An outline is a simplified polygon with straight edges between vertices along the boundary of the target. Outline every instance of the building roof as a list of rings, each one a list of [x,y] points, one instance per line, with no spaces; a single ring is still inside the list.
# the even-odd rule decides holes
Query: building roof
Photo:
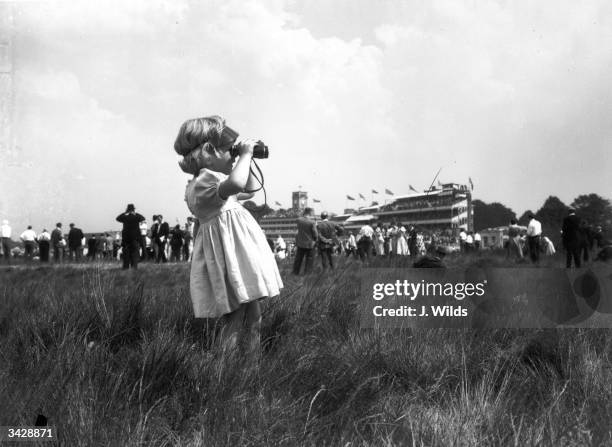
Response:
[[[365,214],[363,215],[353,215],[346,220],[345,223],[355,223],[373,220],[377,219],[374,215],[370,214]]]
[[[419,193],[415,193],[404,195],[398,196],[394,196],[394,200],[399,200],[412,198],[429,197],[437,195],[444,191],[442,190],[432,190],[428,192]]]

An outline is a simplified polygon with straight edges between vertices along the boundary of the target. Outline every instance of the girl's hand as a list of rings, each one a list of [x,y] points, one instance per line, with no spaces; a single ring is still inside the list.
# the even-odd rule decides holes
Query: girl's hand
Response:
[[[238,147],[239,153],[240,158],[244,156],[252,157],[254,148],[257,142],[256,140],[248,138],[249,139],[239,139],[234,146]]]

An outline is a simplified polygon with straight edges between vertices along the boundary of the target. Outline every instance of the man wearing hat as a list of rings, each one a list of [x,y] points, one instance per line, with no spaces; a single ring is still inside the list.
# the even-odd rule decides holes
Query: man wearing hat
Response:
[[[129,269],[130,267],[137,268],[138,262],[140,255],[139,251],[140,245],[140,223],[146,219],[143,216],[135,212],[135,208],[133,204],[128,204],[125,212],[116,217],[116,221],[123,223],[122,237],[123,259],[123,269]]]
[[[575,209],[568,209],[568,216],[564,218],[562,225],[562,239],[563,245],[566,251],[566,268],[571,268],[573,258],[574,264],[576,268],[581,268],[580,250],[582,242],[584,236],[580,227],[581,220],[576,214]]]
[[[312,208],[306,207],[303,212],[303,216],[297,220],[298,233],[297,233],[295,241],[297,248],[296,256],[294,261],[293,270],[293,274],[299,275],[300,273],[302,262],[305,258],[304,274],[308,274],[312,268],[313,260],[313,251],[318,239],[317,227],[314,218],[314,211]]]
[[[318,242],[317,240],[323,270],[326,270],[328,263],[331,270],[334,269],[332,253],[334,245],[341,230],[338,225],[328,220],[328,213],[324,211],[321,214],[321,221],[317,224]]]
[[[82,242],[84,235],[80,228],[76,227],[74,223],[69,224],[70,229],[68,235],[68,244],[70,260],[80,261],[83,248],[82,246]]]

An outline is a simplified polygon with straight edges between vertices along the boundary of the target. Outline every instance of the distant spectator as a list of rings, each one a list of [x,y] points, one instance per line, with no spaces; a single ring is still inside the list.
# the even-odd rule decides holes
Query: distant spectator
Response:
[[[466,236],[465,243],[465,252],[472,252],[474,248],[474,243],[473,232],[469,231]]]
[[[351,231],[348,236],[346,240],[346,245],[345,249],[346,255],[347,257],[352,254],[355,258],[357,255],[357,246],[356,239],[353,232]]]
[[[592,236],[593,243],[596,247],[597,248],[602,248],[607,245],[608,245],[608,241],[605,240],[601,226],[597,226],[594,231],[593,235]]]
[[[25,253],[26,261],[30,262],[33,258],[36,245],[36,241],[37,235],[32,229],[30,224],[25,231],[20,235],[20,239],[23,240]]]
[[[105,235],[99,233],[96,239],[97,242],[96,253],[98,259],[101,259],[105,257],[106,243],[106,239]]]
[[[592,236],[592,232],[586,220],[581,218],[580,225],[581,238],[580,243],[580,250],[582,259],[586,264],[589,260],[589,251],[591,245],[592,247],[592,242],[593,238]]]
[[[122,239],[121,234],[120,232],[116,232],[112,242],[112,258],[115,259],[119,260],[123,254],[122,245]]]
[[[518,224],[517,220],[513,218],[510,222],[508,229],[507,256],[510,258],[523,259],[523,253],[522,246],[520,240],[521,227]]]
[[[185,223],[183,232],[184,236],[183,253],[183,258],[186,262],[190,260],[191,249],[191,245],[193,241],[193,223],[191,219],[192,218],[188,218],[187,222]]]
[[[462,228],[460,231],[459,235],[460,249],[461,252],[466,252],[466,245],[467,235],[466,231]]]
[[[536,219],[534,214],[530,213],[528,216],[530,220],[527,227],[527,243],[530,257],[533,263],[537,263],[539,261],[540,251],[540,242],[542,231],[542,227],[540,222]]]
[[[80,228],[76,227],[74,223],[70,223],[70,229],[68,235],[68,240],[69,256],[72,261],[77,260],[75,261],[79,262],[82,254],[82,240],[84,236],[83,232]]]
[[[274,243],[275,249],[275,254],[276,258],[280,260],[284,260],[287,256],[287,246],[285,241],[280,234],[279,234],[277,238]]]
[[[145,261],[147,258],[147,241],[146,241],[148,230],[148,226],[146,220],[139,223],[140,234],[139,243],[141,253],[140,258],[141,261]]]
[[[568,212],[568,216],[564,218],[562,225],[562,240],[564,248],[566,252],[566,268],[571,268],[572,260],[573,258],[575,267],[580,268],[581,266],[581,262],[580,251],[582,246],[583,236],[580,226],[580,219],[576,214],[574,209],[570,209]]]
[[[92,261],[95,261],[97,252],[97,239],[94,233],[87,241],[87,258]]]
[[[396,240],[397,238],[396,247],[396,254],[400,256],[407,256],[411,254],[410,252],[406,235],[406,229],[404,226],[400,226],[396,234]]]
[[[384,241],[384,235],[383,230],[381,225],[380,224],[375,228],[374,240],[375,254],[378,256],[384,256],[385,254]]]
[[[45,263],[49,261],[50,245],[51,236],[49,232],[44,228],[38,236],[37,240],[39,247],[40,261]]]
[[[140,257],[139,249],[140,245],[140,238],[141,234],[139,225],[145,218],[136,212],[134,204],[128,204],[125,212],[117,216],[116,221],[121,222],[123,226],[121,238],[122,242],[123,262],[123,269],[137,268]]]
[[[293,267],[293,272],[295,275],[299,275],[303,261],[305,262],[304,273],[308,274],[312,268],[313,260],[313,251],[318,238],[318,234],[315,221],[314,220],[314,210],[308,207],[304,209],[303,216],[299,218],[297,222],[298,232],[296,238],[296,246],[297,248],[296,255]]]
[[[164,263],[167,262],[166,247],[170,233],[169,224],[163,220],[163,216],[161,214],[153,216],[155,222],[152,227],[152,243],[154,247],[156,254],[156,258],[155,260],[157,263],[162,262]]]
[[[357,239],[357,249],[359,256],[362,261],[368,260],[371,254],[372,248],[372,240],[374,232],[373,228],[368,224],[364,224],[361,228],[358,234]]]
[[[399,230],[395,223],[391,223],[387,230],[388,244],[388,253],[391,257],[395,255],[397,250],[397,234]]]
[[[474,249],[477,251],[479,251],[481,247],[481,235],[477,232],[475,232],[473,236],[474,245]]]
[[[409,253],[412,258],[416,257],[419,251],[418,244],[418,233],[416,229],[413,225],[411,225],[408,234],[408,247]]]
[[[114,256],[114,239],[112,235],[108,233],[105,233],[104,259],[112,259]]]
[[[10,263],[11,255],[12,242],[11,237],[12,230],[9,224],[9,221],[5,219],[2,221],[2,225],[0,228],[0,243],[3,253],[5,259],[7,263]]]
[[[62,263],[63,259],[64,250],[65,242],[62,231],[62,223],[57,222],[55,229],[51,232],[51,246],[53,249],[53,254],[54,262],[58,263]]]
[[[338,225],[328,220],[328,212],[321,212],[321,220],[317,225],[318,241],[318,247],[321,258],[322,266],[323,270],[326,270],[328,263],[330,269],[334,270],[333,259],[333,248],[339,232],[341,231]]]
[[[543,252],[544,252],[546,256],[553,256],[556,252],[554,245],[551,240],[547,237],[546,236],[542,236],[541,240]]]
[[[181,262],[181,254],[182,248],[184,241],[184,236],[179,224],[178,224],[170,231],[170,242],[171,254],[170,258],[171,262]]]

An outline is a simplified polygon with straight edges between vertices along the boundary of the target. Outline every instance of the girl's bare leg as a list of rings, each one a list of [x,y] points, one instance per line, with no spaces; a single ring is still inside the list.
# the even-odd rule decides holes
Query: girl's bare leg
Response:
[[[245,305],[241,305],[236,311],[226,315],[226,323],[222,329],[221,334],[221,341],[224,350],[232,350],[236,349],[240,332],[242,330],[245,313]]]
[[[260,350],[261,332],[261,319],[262,321],[260,303],[256,301],[254,302],[249,302],[242,306],[246,308],[246,322],[248,351],[252,354],[259,355]]]

